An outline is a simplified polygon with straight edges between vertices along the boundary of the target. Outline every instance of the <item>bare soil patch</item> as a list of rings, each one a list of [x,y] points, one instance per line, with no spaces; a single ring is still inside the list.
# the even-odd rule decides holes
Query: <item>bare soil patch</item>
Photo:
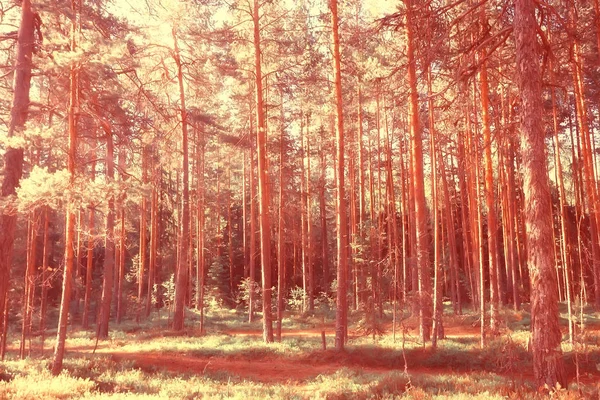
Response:
[[[133,361],[135,366],[146,372],[152,372],[162,368],[170,372],[202,375],[209,374],[214,375],[215,372],[220,372],[243,379],[266,383],[299,382],[314,378],[322,374],[332,374],[344,366],[338,363],[312,364],[294,360],[274,359],[246,360],[236,360],[224,357],[199,358],[176,354],[142,353],[112,353],[113,360],[118,362],[124,360]]]

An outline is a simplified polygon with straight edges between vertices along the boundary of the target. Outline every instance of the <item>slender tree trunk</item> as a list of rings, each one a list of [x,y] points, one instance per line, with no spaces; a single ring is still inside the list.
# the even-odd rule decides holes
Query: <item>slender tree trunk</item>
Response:
[[[255,166],[255,149],[256,139],[251,140],[250,151],[250,195],[251,199],[250,204],[250,245],[249,268],[249,281],[251,289],[249,295],[249,322],[253,322],[254,318],[254,290],[256,275],[256,213],[256,201]],[[250,136],[253,137],[253,121],[251,117],[250,126]]]
[[[108,201],[108,211],[106,215],[106,221],[105,242],[103,284],[100,309],[100,316],[98,322],[98,338],[105,340],[108,336],[114,278],[115,252],[115,203],[114,196],[111,196]],[[106,139],[106,178],[108,182],[114,182],[114,151],[113,134],[111,128],[108,124],[104,124],[104,128]]]
[[[432,318],[432,305],[431,280],[429,262],[427,218],[424,183],[422,139],[419,116],[416,66],[414,28],[414,10],[413,0],[405,0],[406,6],[406,25],[408,68],[409,100],[410,131],[411,145],[411,171],[413,176],[415,221],[416,231],[416,253],[418,278],[419,320],[420,337],[423,342],[430,341]]]
[[[401,229],[402,259],[402,301],[405,302],[408,291],[409,275],[409,264],[408,260],[409,252],[409,239],[407,223],[410,223],[410,217],[407,215],[409,211],[409,207],[407,207],[407,195],[405,173],[404,151],[403,138],[400,138],[399,142],[400,152],[400,161],[399,165],[400,173],[401,208],[400,212],[401,220]]]
[[[475,140],[477,134],[472,130],[470,97],[467,97],[468,104],[467,109],[467,146],[470,158],[468,169],[470,174],[469,185],[469,195],[470,223],[472,235],[472,261],[473,273],[478,275],[477,283],[478,295],[478,302],[480,314],[480,345],[482,349],[485,345],[486,327],[485,288],[485,277],[483,259],[483,248],[482,229],[480,195],[479,197],[480,183],[479,158],[478,144]]]
[[[333,56],[333,66],[335,93],[336,115],[336,153],[337,163],[336,167],[337,205],[337,257],[338,261],[337,270],[337,281],[338,285],[337,292],[336,327],[335,346],[338,351],[343,350],[347,337],[347,290],[348,270],[347,233],[347,224],[344,179],[344,131],[341,74],[340,40],[338,22],[338,0],[330,0],[332,28]]]
[[[76,215],[72,205],[68,203],[67,208],[66,226],[65,247],[65,259],[61,300],[59,314],[58,329],[54,355],[51,370],[53,375],[57,375],[61,373],[65,349],[65,345],[71,296],[72,277],[75,259],[74,247],[75,243],[75,231]],[[76,124],[78,108],[78,66],[71,64],[70,83],[69,114],[68,118],[69,134],[68,169],[70,180],[70,186],[73,186],[75,181],[77,149],[77,126]],[[77,0],[72,0],[72,10],[73,14],[71,40],[71,50],[75,51],[77,44],[77,40],[76,36],[79,20]]]
[[[488,247],[488,261],[490,284],[490,328],[492,337],[496,335],[499,328],[499,320],[498,265],[497,224],[495,205],[495,187],[493,179],[492,140],[489,111],[489,90],[487,68],[487,62],[484,61],[479,73],[480,83],[480,98],[483,135],[485,175],[485,198],[487,211]],[[482,8],[480,20],[485,24],[487,24],[485,13]],[[487,55],[486,51],[482,50],[481,55],[481,59],[486,59]]]
[[[319,198],[320,216],[321,238],[321,252],[323,276],[323,289],[325,293],[328,293],[330,289],[329,254],[327,224],[327,214],[325,197],[326,183],[326,171],[327,167],[325,141],[326,130],[322,129],[321,145],[320,152],[321,156],[320,161],[320,179]]]
[[[389,237],[388,241],[390,268],[393,272],[393,286],[391,291],[393,307],[393,335],[395,339],[397,316],[398,290],[400,283],[399,258],[399,240],[397,222],[396,197],[393,175],[392,148],[390,129],[388,123],[387,108],[385,104],[385,96],[384,98],[384,109],[386,158],[386,169],[387,175],[386,179],[387,187],[386,191],[387,193],[388,206],[387,217]],[[392,113],[392,122],[394,116]]]
[[[139,256],[138,285],[138,313],[141,313],[143,301],[144,274],[147,268],[147,261],[148,257],[147,250],[148,243],[147,234],[147,214],[148,202],[147,198],[144,194],[141,199],[140,212],[140,227]],[[142,154],[142,183],[146,185],[148,184],[148,151],[149,153],[148,145],[143,145]],[[151,291],[151,288],[146,289]]]
[[[227,212],[228,234],[228,250],[229,272],[230,294],[233,298],[236,285],[235,287],[234,276],[233,251],[232,232],[231,201],[231,170],[228,166],[227,172],[228,176],[228,195]]]
[[[83,227],[81,207],[77,212],[76,231],[75,258],[76,257],[73,274],[73,293],[72,293],[74,305],[70,312],[72,320],[75,320],[80,314],[81,290],[81,285],[82,279],[81,275],[82,257],[82,233]]]
[[[278,214],[279,218],[278,229],[278,246],[277,250],[278,264],[278,276],[277,299],[277,334],[276,332],[277,341],[281,342],[282,336],[282,323],[284,304],[285,276],[285,260],[284,225],[285,221],[284,216],[284,167],[285,164],[284,159],[285,154],[284,141],[285,136],[284,121],[285,116],[284,107],[283,90],[280,92],[281,106],[280,148],[279,185],[279,205]]]
[[[366,218],[366,198],[364,160],[363,135],[364,137],[363,118],[363,107],[362,80],[359,78],[357,93],[357,148],[356,150],[358,155],[357,160],[359,195],[359,202],[357,217],[357,240],[364,241],[364,229]],[[360,293],[363,289],[364,285],[364,271],[365,261],[353,260],[356,272],[354,285],[356,309],[358,309],[361,297]]]
[[[458,173],[460,200],[461,209],[460,209],[462,237],[463,241],[463,259],[464,269],[469,281],[469,285],[473,306],[476,309],[479,305],[479,299],[474,276],[474,268],[471,255],[473,255],[473,232],[471,228],[470,220],[468,210],[470,207],[469,185],[465,176],[469,179],[469,174]],[[465,150],[463,135],[458,134],[458,154],[457,165],[464,171],[469,171]]]
[[[432,347],[436,348],[438,339],[443,337],[443,323],[442,319],[443,315],[442,290],[442,267],[441,262],[442,258],[441,227],[439,204],[437,148],[435,125],[434,104],[432,87],[431,66],[427,66],[427,76],[429,119],[430,148],[431,170],[432,203],[433,223],[434,261],[434,273],[433,320]]]
[[[554,388],[557,383],[566,389],[567,383],[562,356],[556,283],[552,255],[552,243],[547,239],[553,235],[549,217],[552,212],[544,141],[545,135],[543,124],[543,106],[540,68],[537,47],[535,5],[532,0],[515,0],[515,9],[514,33],[516,41],[516,53],[518,84],[521,97],[522,127],[521,136],[521,152],[523,161],[525,204],[525,215],[527,226],[527,262],[531,271],[532,285],[531,313],[532,317],[532,339],[534,374],[538,384]]]
[[[150,207],[150,232],[149,255],[149,259],[147,285],[148,288],[146,293],[145,316],[149,317],[153,300],[156,271],[158,254],[158,242],[159,230],[158,221],[159,217],[158,213],[159,203],[159,196],[158,192],[161,180],[159,171],[156,164],[155,159],[157,155],[153,144],[151,153],[152,163],[152,187]]]
[[[306,114],[306,166],[307,164],[306,173],[306,219],[307,225],[306,236],[306,244],[308,275],[308,310],[313,312],[314,308],[315,282],[314,264],[313,266],[312,236],[313,234],[312,225],[311,202],[311,181],[310,142],[310,115]]]
[[[30,338],[32,323],[32,319],[34,308],[35,278],[35,268],[37,248],[38,218],[38,214],[35,210],[30,213],[28,224],[27,249],[27,256],[25,278],[24,286],[25,290],[25,295],[23,305],[23,314],[21,338],[19,358],[24,359],[26,356],[26,343]],[[30,356],[31,347],[27,353]]]
[[[173,30],[174,52],[174,58],[177,68],[180,102],[180,113],[182,133],[182,147],[183,155],[182,159],[183,181],[182,206],[180,254],[177,267],[174,308],[173,327],[174,332],[183,330],[185,317],[184,313],[185,307],[185,299],[187,290],[189,275],[189,259],[190,221],[189,188],[188,131],[186,100],[184,86],[182,65],[177,37],[177,30],[174,26]]]
[[[48,269],[48,257],[49,259],[48,248],[49,226],[48,205],[44,209],[44,231],[43,238],[42,265],[41,288],[40,311],[40,316],[39,325],[41,333],[41,354],[44,355],[44,346],[46,326],[47,295],[49,282],[46,282]]]
[[[200,318],[199,325],[201,334],[204,333],[204,304],[206,259],[205,250],[205,182],[204,176],[205,174],[205,143],[204,132],[200,130],[198,134],[197,143],[197,196],[197,250],[196,285],[196,308],[200,313]]]
[[[557,115],[556,99],[554,85],[551,90],[553,117],[554,144],[555,150],[554,154],[555,158],[555,168],[559,193],[559,204],[560,210],[559,214],[561,233],[560,246],[561,244],[561,265],[564,273],[565,281],[565,287],[568,316],[568,323],[569,341],[572,346],[574,338],[572,312],[572,302],[569,261],[569,237],[567,227],[567,210],[562,165],[560,155],[560,145],[558,133],[559,129],[559,125]],[[552,79],[554,82],[554,74],[552,71]]]
[[[21,21],[18,33],[15,60],[15,68],[13,86],[13,96],[7,137],[10,138],[20,134],[24,128],[27,120],[30,101],[29,96],[31,81],[32,58],[34,41],[34,16],[30,0],[23,0],[21,4]],[[17,219],[16,210],[11,206],[7,206],[0,218],[0,277],[0,342],[6,342],[5,333],[7,329],[5,323],[10,279],[10,272],[13,254],[14,239]],[[23,165],[23,149],[7,147],[4,156],[4,168],[0,199],[5,201],[14,196],[22,175]],[[0,347],[0,351],[3,359],[4,349]]]
[[[253,0],[253,8],[255,67],[256,103],[257,127],[258,167],[259,207],[260,235],[262,274],[262,284],[263,294],[262,298],[263,314],[263,338],[266,343],[274,342],[271,309],[272,288],[271,287],[271,259],[270,226],[268,200],[267,173],[266,121],[265,114],[265,106],[263,96],[263,88],[261,62],[261,45],[259,11],[259,0]]]
[[[117,280],[116,284],[117,292],[116,324],[120,324],[124,313],[123,283],[125,278],[125,244],[126,240],[125,217],[125,207],[126,195],[124,192],[120,197],[118,202],[119,216],[119,241],[117,255]],[[126,163],[126,156],[124,146],[119,146],[118,160],[121,182],[125,181],[126,174],[124,174]]]
[[[308,223],[307,216],[308,200],[307,195],[306,168],[305,166],[306,152],[304,122],[303,114],[301,115],[300,128],[300,155],[301,159],[300,174],[301,212],[301,253],[302,275],[302,288],[303,292],[302,303],[302,312],[308,311],[308,299],[310,295],[309,280],[309,274],[307,261],[308,257],[307,252]]]
[[[451,280],[451,290],[455,315],[456,314],[462,314],[461,288],[460,284],[459,275],[458,259],[456,239],[455,223],[454,216],[452,209],[452,204],[446,172],[446,168],[443,157],[440,149],[440,157],[442,181],[444,196],[444,209],[448,234],[448,242],[450,258],[450,265],[452,277]]]
[[[84,304],[82,318],[82,329],[89,329],[89,316],[91,301],[92,286],[93,272],[94,250],[95,245],[94,238],[95,212],[93,208],[90,208],[88,218],[88,234],[87,249],[86,272],[86,276],[84,294]],[[96,167],[96,162],[92,161],[91,166],[90,179],[93,183],[95,179]],[[95,151],[92,150],[91,156],[92,160],[95,159]]]

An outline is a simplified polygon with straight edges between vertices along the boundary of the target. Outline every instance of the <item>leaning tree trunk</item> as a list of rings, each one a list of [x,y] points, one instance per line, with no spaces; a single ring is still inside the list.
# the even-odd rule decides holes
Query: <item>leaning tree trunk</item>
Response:
[[[13,96],[7,137],[13,137],[23,130],[27,119],[29,104],[29,94],[31,83],[31,75],[34,38],[34,23],[35,17],[32,11],[30,0],[22,0],[21,23],[18,34],[13,89]],[[10,268],[12,261],[14,239],[17,217],[15,210],[6,206],[0,214],[0,268],[0,336],[4,336],[5,328],[3,323],[10,279]],[[22,174],[23,164],[23,149],[8,147],[4,155],[4,168],[0,199],[4,200],[15,195]],[[1,348],[0,353],[4,353]]]
[[[523,187],[525,198],[525,209],[527,248],[527,263],[530,269],[531,279],[532,348],[535,379],[540,386],[545,385],[553,389],[558,382],[563,388],[567,385],[562,356],[556,281],[552,248],[553,243],[547,239],[552,236],[552,227],[550,217],[552,209],[545,150],[545,132],[543,124],[543,106],[540,69],[537,48],[537,23],[535,15],[535,4],[533,0],[516,0],[514,30],[516,42],[516,53],[518,84],[521,97],[522,126],[521,135],[521,149],[524,176]]]

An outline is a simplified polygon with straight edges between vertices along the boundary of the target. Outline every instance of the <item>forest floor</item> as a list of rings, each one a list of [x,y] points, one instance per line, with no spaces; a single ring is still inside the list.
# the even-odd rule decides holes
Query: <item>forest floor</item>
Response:
[[[249,324],[243,312],[217,311],[208,314],[204,334],[199,335],[197,317],[193,311],[188,314],[188,330],[181,336],[168,331],[169,315],[156,315],[141,324],[129,321],[113,326],[110,339],[96,343],[94,332],[74,329],[69,334],[64,372],[58,377],[51,376],[47,369],[51,359],[50,339],[46,341],[46,349],[42,354],[40,337],[31,341],[31,358],[18,360],[19,341],[16,335],[9,348],[7,360],[0,365],[0,399],[102,399],[106,398],[153,399],[235,398],[246,399],[390,399],[398,397],[420,399],[530,399],[534,398],[583,399],[600,399],[600,314],[587,310],[584,316],[585,329],[578,334],[573,346],[564,341],[565,364],[570,383],[568,389],[554,389],[549,393],[536,390],[533,380],[531,356],[527,348],[530,318],[528,312],[504,310],[502,314],[502,330],[496,338],[488,338],[485,348],[480,348],[479,321],[475,314],[453,315],[449,313],[444,316],[445,338],[439,341],[437,349],[419,342],[416,319],[403,314],[394,336],[389,313],[365,325],[358,314],[353,315],[346,352],[333,351],[334,337],[333,316],[329,313],[290,316],[284,320],[281,343],[263,344],[260,320]],[[322,349],[321,331],[325,331],[327,350]],[[380,335],[366,334],[373,326]]]

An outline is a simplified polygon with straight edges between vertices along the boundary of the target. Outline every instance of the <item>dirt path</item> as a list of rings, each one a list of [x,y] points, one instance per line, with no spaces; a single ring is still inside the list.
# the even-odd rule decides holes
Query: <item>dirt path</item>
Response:
[[[218,373],[264,383],[274,383],[297,382],[308,380],[323,374],[331,374],[344,367],[341,363],[314,364],[298,360],[272,359],[246,360],[237,360],[229,358],[219,357],[199,358],[175,354],[145,353],[111,353],[114,361],[133,361],[136,367],[148,372],[164,369],[170,372],[202,375],[206,374],[211,375]],[[359,368],[371,372],[390,372],[392,369],[376,368]]]
[[[222,355],[193,355],[184,353],[164,352],[159,351],[137,352],[115,351],[101,343],[98,349],[100,353],[110,356],[115,362],[130,361],[135,367],[147,372],[165,370],[169,372],[183,374],[206,375],[216,379],[240,379],[268,384],[283,383],[297,383],[311,380],[320,375],[330,375],[343,368],[377,374],[395,372],[403,373],[404,362],[399,359],[397,363],[370,357],[364,360],[359,353],[353,354],[338,355],[329,351],[313,355],[313,358],[291,358],[273,355],[264,356],[254,359],[242,356],[238,357]],[[475,371],[448,365],[430,368],[420,365],[414,365],[415,358],[423,359],[431,355],[429,349],[413,349],[409,357],[409,375],[436,375],[440,374],[461,376]],[[446,327],[446,335],[450,338],[473,338],[479,335],[479,327],[459,325]],[[283,337],[320,337],[322,328],[318,328],[282,330]],[[229,329],[220,333],[233,336],[262,336],[262,329]],[[509,372],[497,372],[506,378],[518,381],[532,379],[532,371]],[[600,377],[597,373],[582,375],[582,381],[595,383]],[[90,352],[86,345],[68,349],[75,352]],[[324,327],[327,335],[333,334],[330,327]]]

